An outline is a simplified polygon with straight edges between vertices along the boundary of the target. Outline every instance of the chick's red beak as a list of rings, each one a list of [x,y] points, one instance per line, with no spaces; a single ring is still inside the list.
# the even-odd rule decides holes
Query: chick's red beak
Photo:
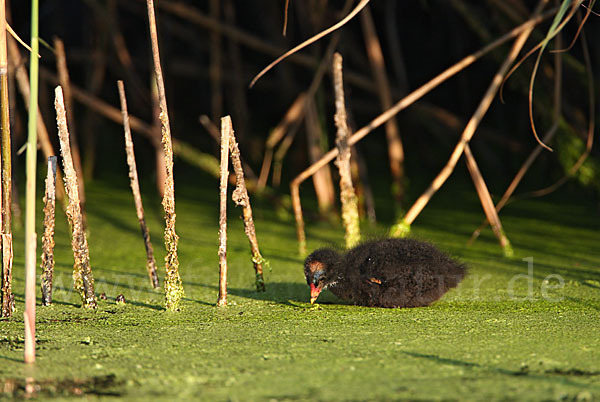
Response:
[[[320,286],[316,287],[312,282],[310,285],[311,295],[310,301],[313,305],[322,290],[322,287]]]

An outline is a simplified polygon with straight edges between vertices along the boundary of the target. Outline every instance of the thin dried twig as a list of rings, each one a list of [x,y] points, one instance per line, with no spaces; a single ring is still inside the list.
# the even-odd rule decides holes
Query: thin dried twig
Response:
[[[125,141],[125,146],[127,157],[127,161],[129,168],[130,185],[132,190],[138,219],[145,246],[147,259],[147,270],[151,284],[155,289],[159,287],[159,283],[153,249],[150,239],[150,234],[145,220],[144,211],[139,184],[135,157],[128,117],[127,103],[123,81],[119,80],[117,84],[119,92],[122,112],[123,116],[123,121]]]
[[[63,159],[63,167],[65,174],[65,186],[69,200],[69,204],[67,210],[67,214],[72,230],[72,245],[74,256],[74,269],[73,274],[74,286],[81,296],[84,307],[94,309],[97,307],[96,297],[94,291],[94,280],[90,263],[89,250],[86,235],[83,226],[83,220],[80,208],[77,179],[70,150],[70,144],[62,89],[59,85],[55,90],[55,105],[57,116],[57,121],[61,152]]]
[[[338,167],[340,176],[340,197],[342,208],[341,214],[345,229],[345,240],[346,248],[351,248],[360,242],[360,230],[358,206],[358,200],[353,186],[350,166],[351,150],[348,145],[349,129],[347,123],[347,116],[345,103],[342,64],[342,56],[337,52],[333,57],[333,69],[336,112],[334,118],[335,124],[337,128],[336,143],[339,153],[336,163]]]
[[[286,36],[287,32],[288,19],[289,1],[291,0],[285,0],[284,17],[283,31],[282,32],[283,36]]]
[[[514,255],[513,250],[507,237],[504,232],[502,225],[495,208],[490,194],[482,175],[478,167],[475,159],[468,144],[466,144],[464,150],[468,169],[471,175],[486,216],[488,221],[490,224],[494,233],[498,239],[503,250],[505,256],[510,257]]]
[[[52,156],[48,158],[48,168],[46,180],[46,189],[44,199],[44,230],[42,238],[42,244],[41,267],[42,268],[41,281],[42,305],[47,306],[52,304],[53,281],[54,265],[54,249],[55,243],[54,239],[55,219],[55,211],[57,160],[57,156]]]

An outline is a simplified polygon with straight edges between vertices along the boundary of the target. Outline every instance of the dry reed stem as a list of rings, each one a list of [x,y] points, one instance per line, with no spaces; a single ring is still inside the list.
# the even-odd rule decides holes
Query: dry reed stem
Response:
[[[525,30],[530,30],[537,25],[554,14],[557,9],[553,9],[543,14],[531,18],[481,49],[464,58],[397,102],[394,106],[381,114],[374,119],[368,124],[357,131],[350,137],[348,142],[351,147],[374,130],[379,127],[391,118],[418,100],[451,77],[463,70],[486,54],[495,49],[514,37],[519,35]],[[332,161],[338,154],[337,148],[334,148],[322,156],[320,160],[312,164],[292,180],[290,184],[290,190],[295,213],[297,226],[298,240],[301,244],[305,244],[305,238],[301,238],[300,234],[304,231],[298,229],[299,225],[304,225],[301,216],[301,205],[299,195],[299,187],[301,183],[311,176],[323,166]]]
[[[166,276],[165,280],[166,308],[173,311],[179,309],[179,304],[184,292],[179,271],[179,264],[177,250],[178,237],[175,231],[175,223],[176,219],[175,208],[173,167],[173,150],[164,83],[159,52],[154,4],[154,0],[147,0],[147,6],[153,59],[160,104],[160,118],[162,130],[162,142],[164,147],[166,175],[165,191],[162,203],[164,208],[166,225],[165,230],[165,244],[167,252],[165,259]]]
[[[125,141],[125,147],[129,169],[130,186],[132,190],[138,220],[144,241],[147,259],[147,268],[148,274],[152,287],[156,289],[159,287],[159,283],[153,249],[150,239],[150,234],[145,219],[144,211],[139,184],[134,150],[128,118],[127,103],[123,81],[119,80],[117,83],[120,97],[121,108],[123,116],[123,121]]]
[[[62,88],[59,85],[55,90],[55,105],[57,116],[57,121],[61,152],[63,159],[63,167],[65,174],[64,180],[67,193],[69,200],[69,204],[66,213],[72,229],[72,245],[74,257],[74,269],[73,274],[74,286],[81,296],[84,307],[94,309],[97,307],[96,297],[94,291],[94,280],[90,263],[89,250],[82,217],[78,192],[78,184],[70,149],[69,133],[68,132]]]
[[[394,236],[403,236],[407,234],[406,231],[436,192],[442,186],[453,171],[456,164],[468,143],[472,137],[496,95],[499,88],[503,81],[504,77],[514,62],[529,36],[533,30],[533,26],[530,26],[519,34],[508,55],[494,76],[480,103],[464,130],[459,141],[445,166],[426,190],[416,201],[408,211],[400,224],[392,228],[391,233]],[[537,16],[541,10],[540,5],[545,4],[542,0],[534,14],[533,19]]]
[[[41,281],[42,305],[47,306],[52,304],[53,278],[54,268],[54,249],[55,243],[54,239],[55,223],[55,211],[57,160],[57,156],[52,156],[48,158],[48,166],[45,184],[46,189],[44,199],[44,217],[42,243],[41,268],[42,268]]]
[[[339,151],[336,163],[338,167],[340,176],[340,197],[342,208],[341,214],[343,223],[345,228],[345,244],[348,249],[359,243],[360,239],[360,230],[358,204],[357,197],[353,185],[350,164],[351,154],[351,150],[348,145],[349,129],[347,123],[347,116],[345,103],[343,77],[342,64],[343,59],[339,53],[335,53],[333,57],[333,68],[335,99],[336,112],[334,118],[335,124],[337,128],[336,141],[336,145]]]
[[[5,1],[0,0],[0,78],[1,150],[1,181],[0,202],[1,208],[0,215],[0,224],[2,259],[1,294],[1,307],[0,316],[5,317],[11,316],[13,311],[12,278],[12,218],[11,214],[12,196],[11,136],[10,129],[8,82],[8,72]]]
[[[226,116],[221,119],[221,132],[220,187],[220,205],[219,228],[219,247],[218,251],[219,261],[219,290],[217,306],[226,306],[227,302],[227,209],[227,188],[229,172],[228,166],[229,158],[229,142],[231,138],[231,132],[232,128],[230,116]]]
[[[384,111],[390,109],[393,105],[393,100],[389,82],[386,71],[383,53],[369,6],[366,6],[361,15],[361,20],[366,48],[367,53],[377,88],[377,92],[380,99],[381,106]],[[388,153],[391,176],[392,176],[392,193],[397,203],[397,208],[401,208],[404,196],[404,151],[399,128],[395,118],[390,118],[385,124],[386,137],[388,144]]]
[[[255,228],[250,200],[246,187],[243,169],[238,145],[236,141],[233,127],[228,129],[230,134],[229,141],[229,145],[230,155],[236,178],[236,187],[232,195],[232,198],[236,205],[242,207],[245,232],[250,244],[252,259],[255,271],[255,284],[258,291],[265,291],[265,284],[263,276],[263,264],[265,261],[260,252]],[[231,120],[227,119],[227,124],[231,124]]]
[[[514,255],[513,250],[507,237],[504,232],[502,225],[486,184],[468,144],[463,148],[467,163],[467,167],[472,177],[479,198],[488,221],[492,228],[493,232],[498,239],[501,246],[506,257],[511,257]]]
[[[11,57],[11,61],[15,70],[15,76],[19,90],[23,98],[26,109],[29,109],[30,86],[28,73],[24,63],[22,62],[21,55],[14,40],[9,40],[8,47]],[[46,159],[55,155],[54,149],[52,144],[45,124],[39,106],[37,110],[38,115],[36,120],[38,141]],[[67,202],[65,198],[65,191],[62,180],[62,175],[59,168],[57,171],[57,183],[56,194],[57,198],[63,202],[64,210],[67,206]]]
[[[67,124],[69,128],[69,137],[74,167],[77,175],[78,189],[81,205],[81,210],[83,218],[83,224],[85,229],[87,220],[85,207],[86,203],[85,190],[81,157],[77,134],[74,123],[75,117],[73,110],[73,105],[68,67],[67,68],[66,56],[63,42],[59,38],[55,38],[54,43],[56,55],[57,70],[59,78],[59,84],[63,89],[66,113],[67,113]]]

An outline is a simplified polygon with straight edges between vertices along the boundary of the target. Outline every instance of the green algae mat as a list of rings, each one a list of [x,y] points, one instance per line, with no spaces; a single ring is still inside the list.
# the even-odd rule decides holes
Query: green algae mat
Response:
[[[0,397],[27,397],[66,399],[81,395],[91,398],[137,400],[592,400],[600,398],[600,223],[598,205],[567,194],[549,199],[523,201],[510,206],[502,212],[503,223],[515,249],[514,259],[504,259],[489,229],[470,247],[465,242],[484,216],[471,190],[444,189],[415,223],[413,236],[430,241],[467,263],[470,271],[463,283],[429,308],[381,309],[346,305],[324,291],[317,306],[310,306],[292,220],[278,215],[268,203],[255,202],[255,218],[261,250],[270,263],[266,271],[266,293],[254,291],[254,273],[239,211],[229,204],[229,306],[217,309],[218,256],[218,213],[217,192],[177,190],[177,231],[180,236],[180,268],[186,295],[181,312],[164,312],[164,294],[151,289],[145,267],[145,253],[133,204],[125,183],[87,185],[90,256],[96,283],[96,293],[106,295],[95,312],[83,311],[71,284],[72,257],[67,223],[61,214],[57,221],[54,305],[37,308],[37,360],[34,366],[23,365],[23,259],[22,231],[15,230],[14,286],[17,310],[13,318],[0,320]],[[309,250],[323,245],[343,244],[341,225],[309,220],[307,232]],[[158,264],[164,256],[160,200],[149,196],[144,201]],[[388,228],[362,226],[368,237],[381,237]],[[126,304],[114,301],[122,293]]]

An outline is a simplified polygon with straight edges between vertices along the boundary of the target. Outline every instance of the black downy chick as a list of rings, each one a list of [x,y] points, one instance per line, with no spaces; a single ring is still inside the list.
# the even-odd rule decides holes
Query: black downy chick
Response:
[[[330,249],[324,248],[316,250],[306,258],[304,269],[305,276],[311,291],[311,305],[315,301],[323,289],[328,288],[339,298],[351,301],[357,305],[394,308],[427,306],[438,299],[450,289],[457,286],[466,274],[466,266],[455,260],[428,243],[412,239],[400,239],[394,238],[365,242],[342,254]]]

